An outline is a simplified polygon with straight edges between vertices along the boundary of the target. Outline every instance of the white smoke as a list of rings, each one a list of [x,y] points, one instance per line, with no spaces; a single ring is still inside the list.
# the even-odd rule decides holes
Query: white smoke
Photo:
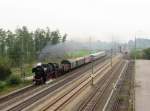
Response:
[[[63,59],[65,54],[71,52],[81,50],[104,50],[110,48],[110,43],[109,43],[98,41],[91,43],[87,42],[89,43],[78,42],[72,41],[67,41],[64,43],[60,43],[55,45],[47,44],[48,45],[44,48],[43,49],[39,55],[39,57],[38,57],[40,61],[47,60],[45,59],[52,60],[57,60],[55,59],[59,60],[58,59],[62,60]]]

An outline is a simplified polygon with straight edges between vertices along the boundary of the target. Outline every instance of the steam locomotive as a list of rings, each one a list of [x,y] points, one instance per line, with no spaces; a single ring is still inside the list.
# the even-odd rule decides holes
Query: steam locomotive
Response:
[[[32,73],[34,73],[34,76],[33,81],[36,83],[34,84],[40,85],[38,84],[43,84],[48,80],[52,78],[57,78],[57,77],[67,73],[68,72],[83,65],[87,64],[91,62],[101,58],[105,56],[106,56],[106,52],[104,51],[99,51],[101,52],[94,53],[87,56],[81,57],[74,59],[72,59],[62,60],[60,64],[55,63],[51,63],[45,64],[39,63],[32,69]]]

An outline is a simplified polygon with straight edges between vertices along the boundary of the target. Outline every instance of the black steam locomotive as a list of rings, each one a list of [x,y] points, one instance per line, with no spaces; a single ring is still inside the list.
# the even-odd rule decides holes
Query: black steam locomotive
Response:
[[[55,63],[51,63],[45,64],[38,63],[37,66],[32,69],[32,73],[34,73],[34,77],[33,82],[34,80],[35,84],[43,84],[48,80],[52,78],[57,78],[57,77],[62,75],[76,68],[81,66],[82,65],[89,63],[102,57],[106,56],[106,52],[105,51],[101,51],[101,52],[94,53],[84,57],[80,57],[75,59],[62,60],[60,64]]]

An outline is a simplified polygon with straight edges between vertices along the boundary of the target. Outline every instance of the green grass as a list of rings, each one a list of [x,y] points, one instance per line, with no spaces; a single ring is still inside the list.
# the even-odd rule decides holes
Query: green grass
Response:
[[[77,51],[69,52],[67,55],[68,58],[75,58],[85,56],[90,54],[90,51],[86,50],[81,50]]]
[[[2,90],[0,90],[0,96],[4,95],[16,90],[26,86],[32,83],[32,81],[26,81],[24,82],[23,82],[18,85],[10,85],[6,84]]]
[[[26,77],[31,76],[32,76],[32,69],[34,65],[33,63],[31,64],[27,64],[23,65],[22,69],[21,71],[21,67],[19,67],[11,68],[12,74],[15,75],[20,75],[20,77],[23,75],[21,75],[24,71],[24,73]]]

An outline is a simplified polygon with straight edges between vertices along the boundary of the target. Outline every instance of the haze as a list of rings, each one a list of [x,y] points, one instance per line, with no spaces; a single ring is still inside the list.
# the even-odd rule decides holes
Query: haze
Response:
[[[68,33],[68,39],[72,40],[88,40],[89,37],[91,37],[95,40],[110,41],[112,37],[121,42],[126,41],[130,39],[134,39],[135,35],[138,37],[149,38],[150,34],[150,13],[149,15],[150,7],[150,0],[0,0],[0,12],[1,16],[0,19],[0,26],[1,28],[14,30],[16,27],[20,27],[24,25],[28,27],[31,31],[37,28],[37,27],[42,28],[49,27],[53,30],[58,29],[63,33]]]

